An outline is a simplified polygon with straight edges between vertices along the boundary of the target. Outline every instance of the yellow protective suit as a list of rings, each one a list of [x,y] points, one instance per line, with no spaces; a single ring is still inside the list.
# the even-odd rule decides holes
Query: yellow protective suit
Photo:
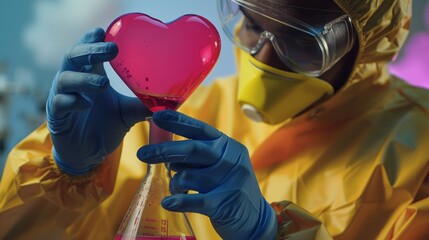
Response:
[[[359,36],[359,50],[353,71],[347,84],[331,98],[284,125],[272,126],[252,122],[243,115],[236,101],[237,83],[236,77],[220,79],[207,87],[201,87],[180,110],[217,128],[244,144],[249,149],[262,192],[269,202],[281,201],[287,224],[281,228],[283,238],[308,239],[323,238],[325,229],[336,239],[429,239],[429,91],[413,87],[387,73],[386,64],[396,54],[406,37],[410,21],[411,0],[335,0],[353,20]],[[137,149],[147,143],[147,123],[141,123],[132,128],[125,138],[121,146],[87,176],[73,177],[59,171],[52,158],[51,151],[52,145],[47,127],[43,125],[20,143],[11,152],[0,183],[0,239],[112,239],[147,168],[135,157]],[[196,214],[190,214],[192,224],[198,239],[218,239],[207,218]]]

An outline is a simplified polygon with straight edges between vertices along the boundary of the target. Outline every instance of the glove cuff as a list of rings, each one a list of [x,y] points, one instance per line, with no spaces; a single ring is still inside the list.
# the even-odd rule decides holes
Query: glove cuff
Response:
[[[56,163],[60,170],[71,175],[79,176],[80,175],[84,175],[88,173],[92,168],[98,165],[98,163],[83,167],[84,168],[77,168],[66,163],[65,163],[55,149],[54,147],[53,150],[53,157]]]
[[[276,215],[274,211],[265,199],[264,200],[264,208],[263,217],[261,220],[259,229],[261,229],[261,231],[253,235],[256,237],[252,238],[253,239],[264,239],[270,240],[275,239],[275,237],[277,233],[277,229],[278,227]]]

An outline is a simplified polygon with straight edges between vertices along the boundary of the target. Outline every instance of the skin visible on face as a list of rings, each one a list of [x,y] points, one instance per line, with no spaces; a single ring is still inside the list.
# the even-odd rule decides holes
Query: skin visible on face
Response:
[[[260,3],[262,2],[253,0],[251,1],[246,1],[257,7],[259,11],[259,14],[272,17],[277,20],[282,21],[288,21],[286,17],[290,17],[298,19],[314,27],[321,27],[326,23],[331,21],[345,14],[332,0],[324,0],[326,1],[319,0],[322,2],[328,1],[332,4],[326,4],[326,6],[321,6],[320,2],[311,5],[303,3],[297,4],[298,3],[291,4],[278,0],[270,0],[272,1],[276,1],[281,3],[268,3],[271,1]]]
[[[257,6],[262,6],[275,7],[275,9],[283,9],[292,7],[316,9],[324,11],[337,11],[341,12],[342,11],[340,7],[332,0],[246,0],[246,2],[251,3]]]

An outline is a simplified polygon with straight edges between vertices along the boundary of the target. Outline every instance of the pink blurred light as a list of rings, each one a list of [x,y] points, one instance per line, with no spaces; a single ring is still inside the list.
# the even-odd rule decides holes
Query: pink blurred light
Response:
[[[411,84],[420,87],[429,88],[429,4],[426,5],[425,12],[425,16],[426,30],[422,32],[417,33],[410,35],[409,39],[403,49],[404,53],[400,59],[395,59],[395,61],[389,65],[389,71],[393,74],[405,80]]]

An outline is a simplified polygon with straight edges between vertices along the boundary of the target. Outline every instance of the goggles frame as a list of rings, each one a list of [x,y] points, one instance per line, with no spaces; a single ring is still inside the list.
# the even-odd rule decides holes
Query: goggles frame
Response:
[[[268,39],[270,41],[277,54],[286,66],[296,72],[313,77],[318,77],[331,67],[348,52],[350,51],[354,44],[355,38],[354,29],[350,18],[344,12],[319,10],[329,13],[337,13],[342,15],[331,20],[327,23],[315,27],[291,16],[283,15],[281,20],[274,16],[280,16],[278,9],[268,9],[272,16],[264,13],[268,10],[261,7],[243,0],[218,0],[218,12],[222,25],[223,30],[231,41],[240,48],[254,55],[260,51]],[[243,8],[278,23],[307,35],[313,38],[316,46],[320,52],[314,53],[315,59],[321,62],[310,69],[298,64],[296,64],[288,53],[284,46],[287,46],[287,41],[264,29],[259,34],[259,38],[257,42],[254,46],[246,46],[240,42],[236,29],[237,27],[242,28],[241,23],[234,22],[234,26],[230,26],[233,20],[237,20],[237,16],[243,19],[247,17],[242,10]],[[315,60],[309,58],[308,61]],[[307,9],[314,11],[316,9]],[[294,5],[290,7],[296,8]],[[232,7],[236,7],[234,11]],[[337,29],[342,28],[342,31]]]

